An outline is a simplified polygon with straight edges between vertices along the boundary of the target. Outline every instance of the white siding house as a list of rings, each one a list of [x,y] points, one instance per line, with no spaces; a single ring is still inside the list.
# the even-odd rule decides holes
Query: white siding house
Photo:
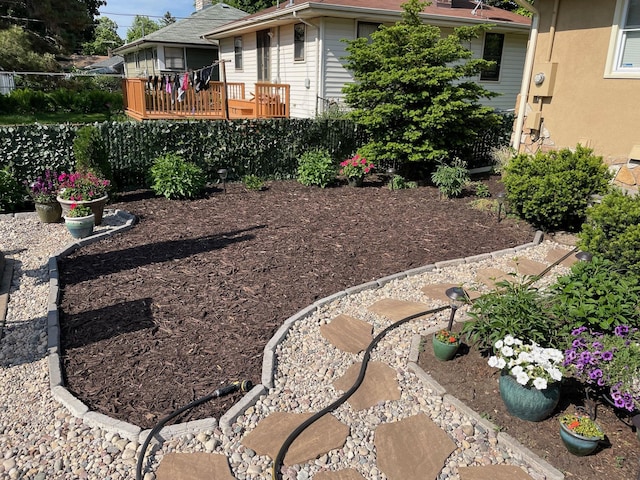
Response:
[[[217,28],[205,34],[204,38],[219,41],[221,60],[226,62],[226,81],[246,83],[247,93],[251,93],[255,83],[265,81],[290,85],[290,111],[292,117],[307,118],[321,114],[330,103],[341,103],[343,99],[342,87],[353,80],[353,75],[345,68],[346,44],[344,40],[357,38],[359,29],[364,35],[379,24],[392,24],[402,19],[402,0],[328,0],[321,2],[299,2],[291,0]],[[476,78],[484,87],[501,95],[482,102],[500,110],[513,109],[519,92],[530,25],[530,19],[493,7],[474,8],[478,5],[466,0],[441,1],[426,7],[422,15],[425,22],[440,27],[444,36],[458,26],[488,23],[494,25],[490,31],[488,46],[485,37],[473,40],[468,46],[479,58],[485,55],[499,62],[499,69],[489,78]],[[240,55],[241,65],[236,64]]]

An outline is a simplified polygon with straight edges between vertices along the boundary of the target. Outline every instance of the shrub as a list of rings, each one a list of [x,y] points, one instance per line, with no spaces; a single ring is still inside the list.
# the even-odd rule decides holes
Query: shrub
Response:
[[[567,333],[576,327],[583,326],[603,332],[612,332],[616,326],[625,324],[635,326],[640,326],[640,312],[638,308],[640,301],[640,277],[634,274],[621,272],[616,269],[616,265],[611,261],[594,256],[591,262],[580,262],[573,265],[570,274],[558,278],[552,289],[553,295],[553,311],[556,317],[562,321],[564,325],[563,331]]]
[[[467,168],[466,162],[456,157],[449,166],[441,162],[431,176],[433,182],[438,188],[441,195],[445,198],[458,197],[462,192],[464,187],[469,181],[469,172]]]
[[[73,150],[76,161],[76,170],[82,172],[92,172],[99,177],[104,178],[112,182],[112,170],[109,162],[107,146],[99,129],[94,126],[88,125],[79,128],[73,141]]]
[[[408,181],[400,175],[394,175],[389,183],[389,187],[391,190],[410,189],[417,188],[418,186],[416,182],[412,181]]]
[[[551,316],[549,298],[539,290],[523,280],[519,281],[503,281],[496,282],[495,290],[478,298],[469,310],[469,315],[475,320],[464,323],[462,332],[481,349],[489,349],[499,340],[509,335],[528,341],[533,341],[543,346],[554,346],[559,340],[556,334],[557,324],[555,318]]]
[[[324,149],[315,149],[306,152],[300,157],[297,173],[299,182],[306,186],[318,186],[323,188],[330,184],[335,179],[336,173],[336,168],[328,151]]]
[[[264,182],[259,176],[255,175],[245,175],[242,180],[245,187],[249,190],[260,190],[264,187]]]
[[[13,212],[23,203],[25,195],[25,191],[18,181],[15,178],[9,167],[6,167],[0,170],[0,212]]]
[[[199,167],[193,164],[187,162],[181,157],[175,154],[167,154],[156,159],[153,164],[150,171],[151,177],[151,188],[156,194],[164,196],[169,199],[186,198],[193,198],[198,196],[203,190],[205,186],[205,179],[203,170]]]
[[[489,198],[491,195],[489,188],[487,185],[480,182],[474,182],[473,185],[475,191],[475,195],[480,198]]]
[[[580,249],[610,260],[616,264],[620,269],[629,270],[640,276],[640,195],[627,196],[619,190],[615,190],[602,198],[601,203],[587,209],[587,219],[578,235]]]
[[[594,156],[592,150],[578,145],[574,152],[568,149],[546,153],[539,153],[534,156],[521,154],[513,158],[505,167],[503,182],[507,190],[507,197],[511,210],[535,226],[547,230],[563,229],[576,230],[584,220],[590,194],[604,194],[607,190],[611,176],[601,157]]]

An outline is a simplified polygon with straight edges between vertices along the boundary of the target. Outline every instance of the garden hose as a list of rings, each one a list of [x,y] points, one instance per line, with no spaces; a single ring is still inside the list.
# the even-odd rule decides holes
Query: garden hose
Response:
[[[251,381],[246,380],[233,382],[216,390],[211,394],[200,398],[177,410],[161,420],[151,431],[147,436],[142,446],[137,463],[136,476],[136,480],[142,480],[143,462],[147,448],[154,436],[172,419],[188,410],[213,399],[221,397],[230,394],[239,390],[243,392],[249,391],[253,386]]]
[[[335,401],[306,420],[295,429],[286,439],[282,445],[275,458],[272,468],[272,480],[281,480],[280,467],[289,448],[295,439],[307,428],[316,421],[325,415],[331,412],[341,405],[359,388],[363,381],[372,350],[388,332],[398,327],[407,322],[422,316],[433,314],[437,313],[451,307],[449,305],[436,308],[421,312],[405,317],[390,325],[380,332],[369,345],[364,354],[360,372],[355,382],[350,389]],[[547,267],[539,274],[532,277],[525,285],[529,285],[535,282],[547,274],[553,268],[577,251],[579,247],[574,248]],[[467,297],[468,303],[474,302]]]

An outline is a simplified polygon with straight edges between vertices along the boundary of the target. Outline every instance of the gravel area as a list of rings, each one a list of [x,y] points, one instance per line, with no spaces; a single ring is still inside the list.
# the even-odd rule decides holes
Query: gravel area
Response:
[[[18,216],[0,216],[0,251],[15,262],[6,322],[0,344],[0,451],[0,479],[91,479],[112,480],[134,478],[139,443],[87,425],[54,400],[50,392],[47,357],[48,257],[72,241],[63,224],[40,224],[34,214]],[[321,307],[311,315],[295,323],[284,340],[277,348],[277,369],[273,388],[239,416],[229,430],[218,428],[172,438],[155,447],[146,467],[145,480],[152,480],[163,455],[172,452],[214,452],[226,454],[236,479],[269,479],[271,460],[241,446],[242,436],[272,411],[306,412],[319,410],[337,397],[332,384],[354,360],[354,355],[339,353],[319,334],[319,327],[341,313],[370,321],[374,326],[374,335],[390,323],[366,309],[378,299],[388,297],[432,304],[419,290],[426,284],[473,282],[477,270],[485,267],[504,268],[513,255],[506,256],[452,266],[390,282],[377,290],[368,290],[342,298]],[[462,411],[427,389],[407,364],[412,338],[446,322],[449,314],[445,311],[430,318],[408,323],[390,333],[373,352],[372,359],[385,362],[396,370],[402,393],[401,400],[379,404],[365,411],[354,412],[344,403],[333,415],[352,428],[345,447],[309,463],[283,469],[283,477],[290,480],[306,480],[319,471],[354,467],[368,479],[386,479],[375,465],[374,428],[381,423],[397,421],[418,413],[426,414],[450,435],[458,447],[449,459],[439,479],[456,479],[459,466],[498,464],[523,465],[534,479],[544,478],[534,465],[527,465],[520,456],[498,444],[496,431],[488,431]],[[549,240],[520,251],[517,256],[543,261],[550,248],[571,248]],[[557,274],[567,273],[566,267],[555,267],[543,282],[550,283]],[[103,228],[109,228],[110,215],[107,210]]]

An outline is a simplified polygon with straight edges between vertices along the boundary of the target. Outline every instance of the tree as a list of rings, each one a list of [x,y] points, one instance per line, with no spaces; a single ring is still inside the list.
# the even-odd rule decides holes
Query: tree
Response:
[[[158,30],[162,27],[157,23],[145,16],[136,15],[133,20],[132,25],[127,31],[127,36],[126,40],[128,44],[134,41]]]
[[[33,51],[29,33],[25,31],[22,27],[14,26],[0,31],[0,68],[9,71],[53,71],[57,70],[58,65],[51,53],[40,54]]]
[[[176,22],[176,18],[172,16],[170,12],[168,11],[164,14],[163,18],[159,20],[159,21],[161,28],[169,25]]]
[[[494,6],[506,10],[513,11],[521,15],[530,17],[532,15],[530,11],[522,7],[516,2],[512,0],[484,0],[487,5]],[[528,3],[532,4],[534,0],[527,0]]]
[[[360,38],[348,41],[346,67],[353,72],[355,83],[344,85],[345,100],[353,108],[351,115],[370,135],[371,141],[358,152],[373,161],[427,161],[431,163],[449,156],[451,152],[464,147],[473,141],[481,127],[498,120],[491,108],[482,106],[478,102],[479,98],[496,96],[469,79],[493,64],[484,60],[472,58],[472,52],[464,47],[462,42],[467,42],[484,31],[488,26],[462,27],[455,29],[453,34],[442,38],[439,27],[423,24],[418,16],[427,4],[418,0],[409,0],[404,5],[403,21],[388,27],[382,26],[369,38]]]
[[[259,11],[270,7],[276,4],[278,0],[229,0],[224,2],[224,3],[248,13],[254,13]],[[284,3],[288,0],[281,0],[280,3]]]
[[[86,55],[108,55],[109,49],[113,49],[123,45],[124,41],[117,33],[118,26],[114,21],[107,17],[99,17],[97,25],[95,29],[94,39],[91,41],[83,44],[83,53]]]

